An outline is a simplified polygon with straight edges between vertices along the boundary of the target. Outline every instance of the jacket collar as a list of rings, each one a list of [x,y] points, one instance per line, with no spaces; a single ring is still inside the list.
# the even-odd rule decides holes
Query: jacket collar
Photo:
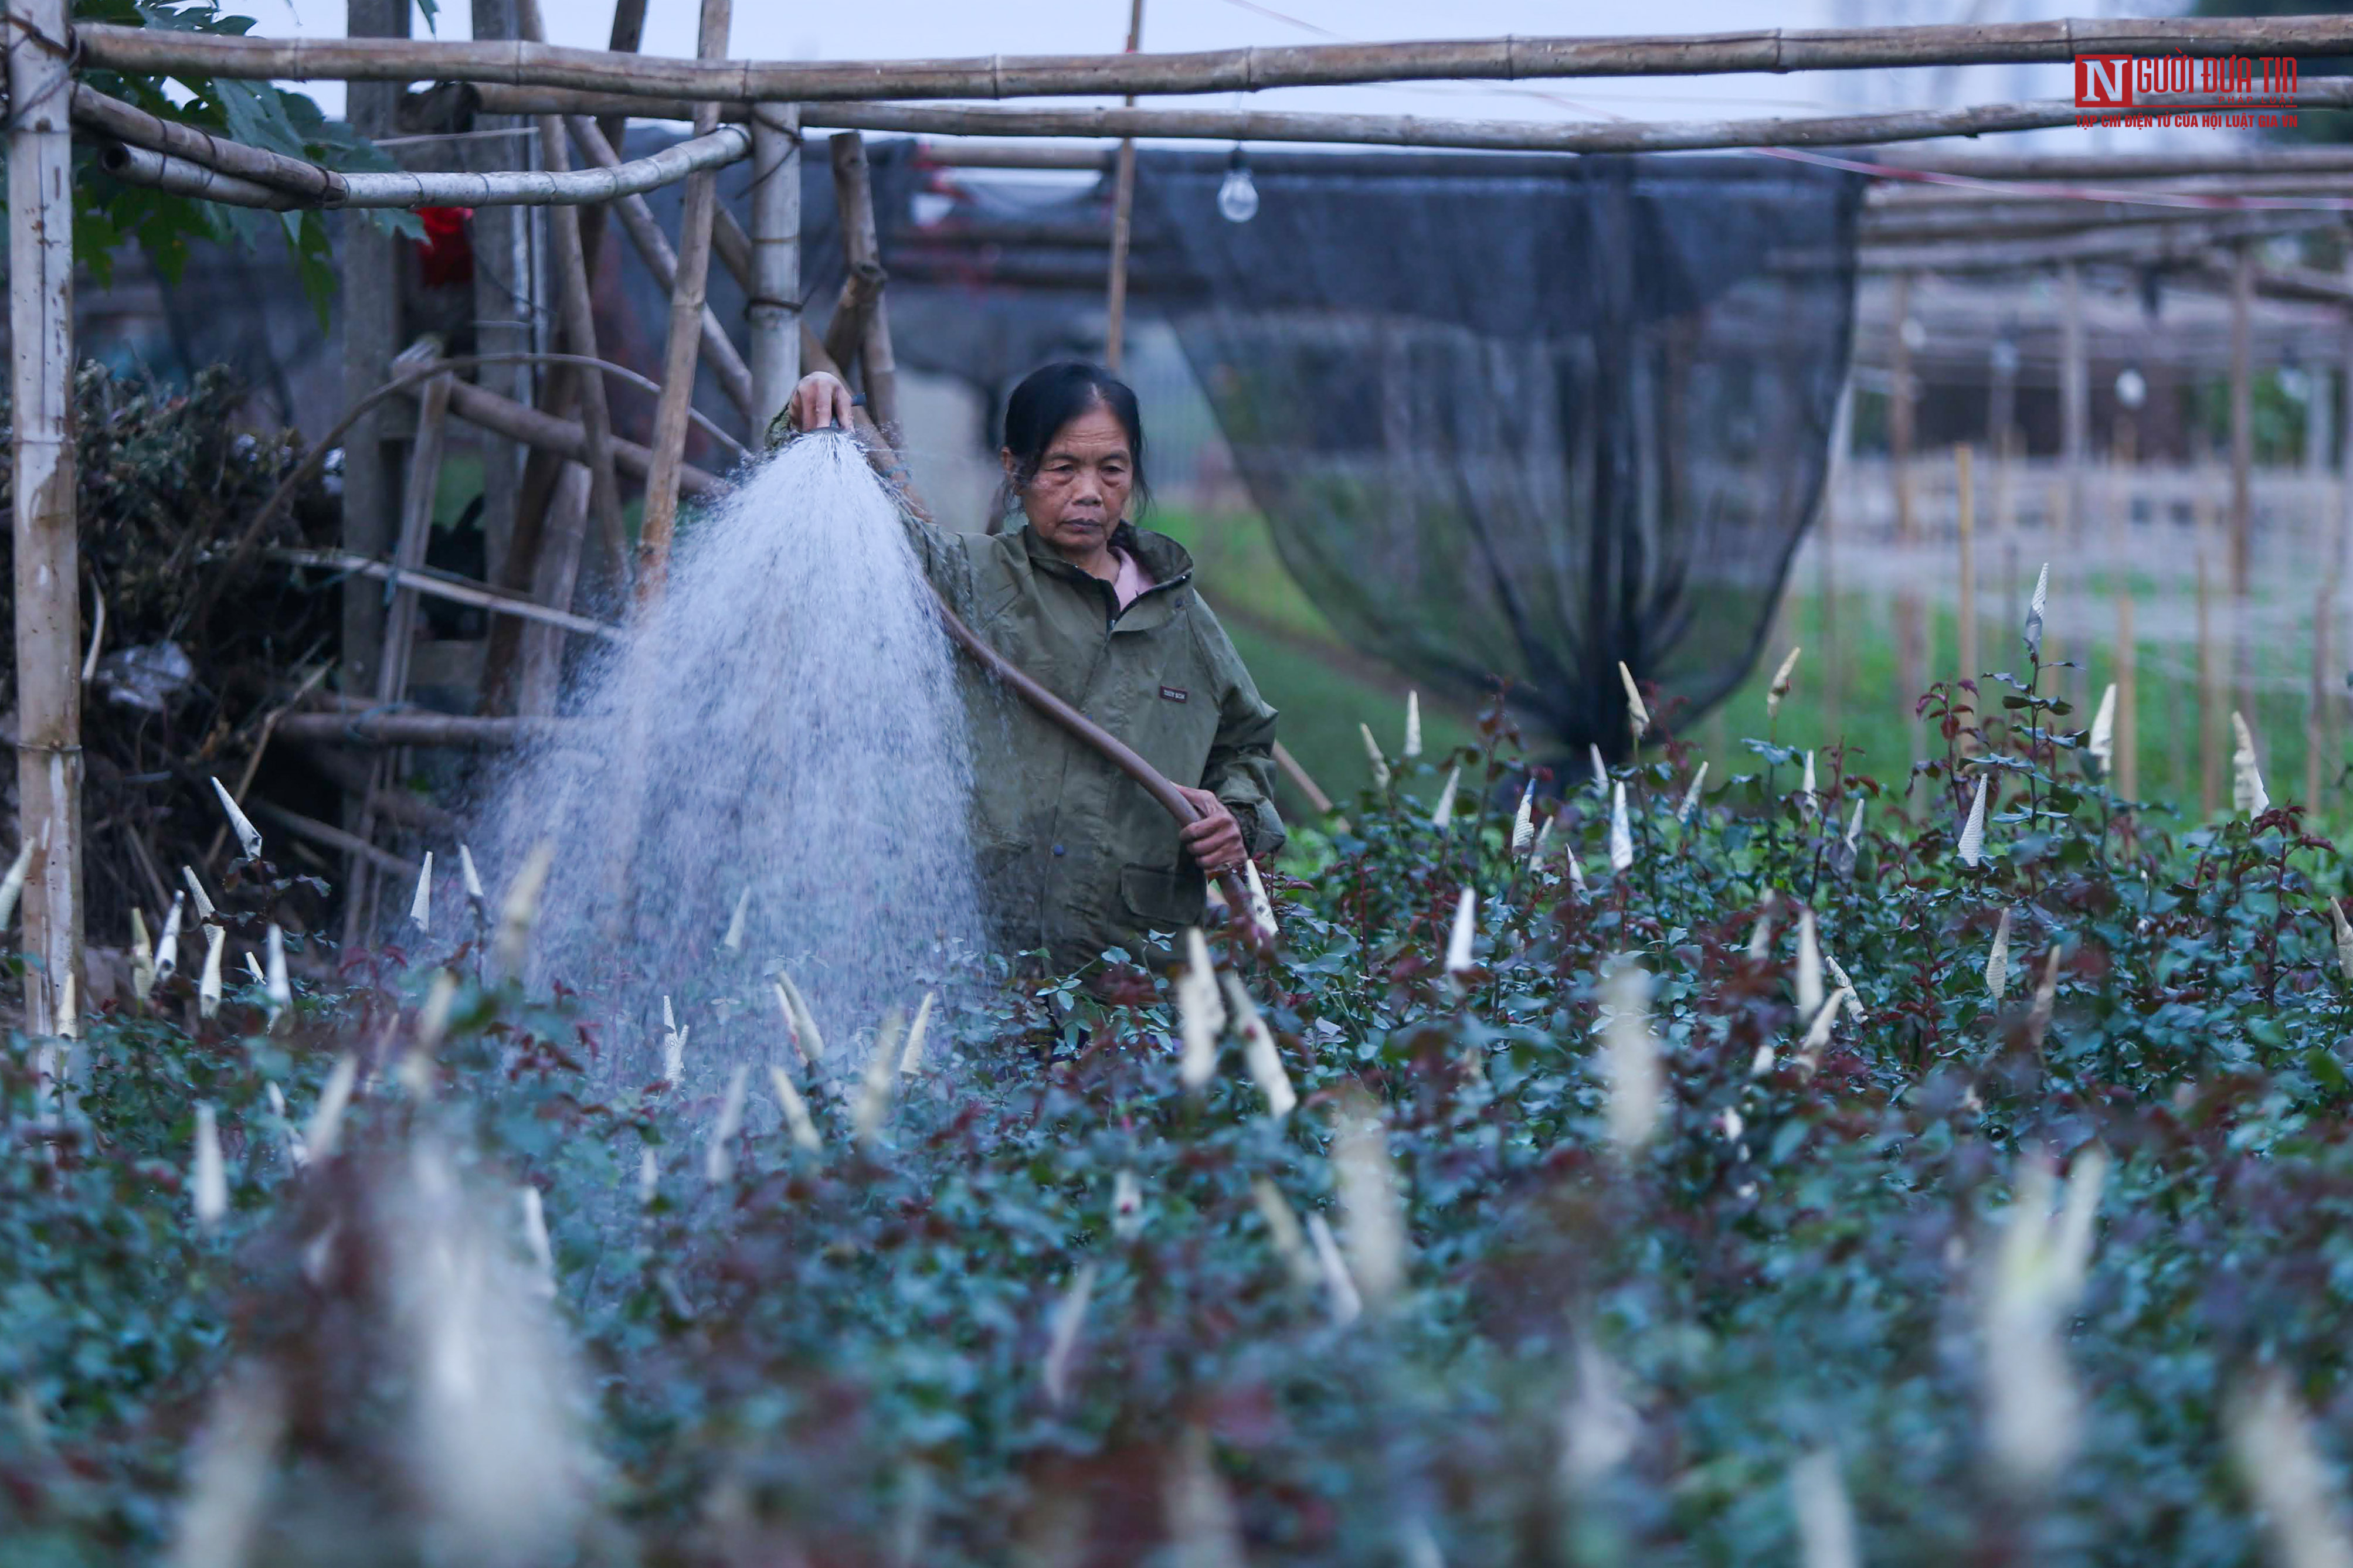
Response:
[[[1145,597],[1188,580],[1196,566],[1188,552],[1169,536],[1131,526],[1126,542],[1147,574],[1154,579],[1154,587],[1146,590]],[[1021,531],[1023,544],[1034,566],[1069,581],[1091,580],[1089,574],[1055,552],[1026,521]]]

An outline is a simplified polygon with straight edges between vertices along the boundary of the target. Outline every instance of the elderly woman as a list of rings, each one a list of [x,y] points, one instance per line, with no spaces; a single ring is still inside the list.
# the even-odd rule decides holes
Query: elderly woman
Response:
[[[1172,539],[1137,528],[1130,514],[1146,498],[1144,432],[1134,392],[1098,365],[1061,362],[1031,373],[1008,400],[1001,458],[1008,493],[1026,521],[1018,531],[957,533],[910,518],[909,535],[928,578],[978,635],[1049,688],[1130,745],[1182,788],[1202,816],[1184,828],[1110,762],[1020,703],[976,711],[975,832],[979,873],[998,940],[1018,952],[1044,948],[1058,968],[1077,969],[1112,945],[1144,953],[1146,931],[1169,931],[1202,921],[1207,876],[1279,850],[1285,834],[1271,800],[1275,712],[1265,701],[1192,580],[1193,561]],[[790,414],[801,430],[850,422],[851,397],[839,378],[818,372],[796,387]]]

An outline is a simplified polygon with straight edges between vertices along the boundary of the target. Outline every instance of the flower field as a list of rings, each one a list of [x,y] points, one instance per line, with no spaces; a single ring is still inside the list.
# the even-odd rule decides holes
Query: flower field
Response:
[[[1399,756],[1267,885],[1280,931],[1269,956],[1219,933],[1166,973],[1113,959],[1086,977],[909,976],[924,1017],[823,1042],[776,1008],[776,964],[748,952],[712,994],[684,995],[670,1050],[500,981],[528,938],[529,900],[480,908],[446,970],[358,952],[277,1017],[266,986],[230,978],[211,1016],[185,970],[63,1045],[19,1040],[6,1059],[0,1276],[0,1559],[11,1563],[1369,1563],[2340,1562],[2348,1538],[2335,1467],[2351,1419],[2343,1328],[2353,1269],[2344,864],[2288,802],[2179,832],[2104,790],[2088,731],[2027,673],[1930,696],[1941,755],[1908,777],[1869,778],[1782,735],[1700,763],[1672,743],[1600,784],[1582,772],[1527,798],[1514,736],[1491,713],[1474,747]],[[248,938],[314,895],[248,862],[215,919]]]

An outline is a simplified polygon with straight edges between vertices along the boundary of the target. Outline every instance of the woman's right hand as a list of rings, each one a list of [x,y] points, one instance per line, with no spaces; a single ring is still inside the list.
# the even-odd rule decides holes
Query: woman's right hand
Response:
[[[824,429],[838,423],[844,431],[855,428],[850,390],[839,377],[828,372],[817,371],[804,376],[795,388],[790,402],[795,427],[805,433]]]

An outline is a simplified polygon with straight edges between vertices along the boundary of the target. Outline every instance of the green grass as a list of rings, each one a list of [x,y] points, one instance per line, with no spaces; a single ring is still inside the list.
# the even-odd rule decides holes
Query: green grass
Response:
[[[1350,648],[1283,567],[1263,518],[1162,511],[1152,521],[1195,553],[1202,586],[1268,700],[1281,710],[1283,743],[1327,792],[1342,799],[1366,782],[1366,766],[1356,724],[1365,721],[1392,752],[1400,741],[1407,679]],[[1944,750],[1927,725],[1912,721],[1916,694],[1905,691],[1889,607],[1856,592],[1839,594],[1833,627],[1825,625],[1823,599],[1807,574],[1793,578],[1757,665],[1726,702],[1685,727],[1686,738],[1713,761],[1716,778],[1754,770],[1754,754],[1726,738],[1767,734],[1766,684],[1792,643],[1805,648],[1773,732],[1786,744],[1826,750],[1844,740],[1858,769],[1900,788],[1919,745]],[[2177,803],[2184,816],[2199,816],[2201,725],[2195,649],[2138,638],[2138,787],[2143,798]],[[2253,649],[2254,701],[2247,714],[2272,798],[2303,800],[2306,791],[2307,641],[2259,641]],[[2086,728],[2116,667],[2111,614],[2088,639],[2053,623],[2045,656],[2079,666],[2045,670],[2043,691],[2065,693],[2075,705],[2068,722]],[[1989,596],[1980,599],[1979,663],[1988,669],[2021,671],[2024,659],[2013,615]],[[1932,681],[1957,675],[1958,620],[1948,607],[1931,614],[1923,665]],[[2218,759],[2217,812],[2231,809],[2228,650],[2221,651],[2223,684],[2211,720]],[[1435,704],[1423,693],[1427,742],[1433,752],[1471,738],[1471,714]],[[2338,754],[2323,770],[2319,820],[2353,816],[2335,774],[2346,763]],[[2095,580],[2078,597],[2110,604],[2111,585]],[[1296,817],[1306,805],[1286,782],[1282,805]]]
[[[1283,568],[1264,520],[1254,514],[1211,517],[1162,510],[1149,524],[1184,544],[1194,555],[1202,593],[1222,621],[1262,694],[1281,713],[1278,734],[1303,769],[1336,800],[1345,800],[1368,781],[1368,765],[1357,725],[1366,723],[1392,756],[1402,743],[1408,679],[1350,648]],[[1422,692],[1425,750],[1432,755],[1474,739],[1472,717]],[[1292,821],[1310,820],[1314,813],[1287,778],[1279,785],[1278,805]]]
[[[1842,738],[1859,755],[1854,766],[1891,784],[1904,777],[1915,755],[1913,703],[1900,678],[1898,651],[1886,609],[1856,594],[1839,595],[1833,637],[1824,624],[1822,596],[1800,587],[1787,595],[1767,652],[1742,689],[1696,727],[1704,752],[1721,756],[1724,735],[1765,735],[1766,687],[1774,668],[1793,642],[1805,648],[1774,732],[1784,744],[1827,749]],[[2200,816],[2201,723],[2211,725],[2217,761],[2214,811],[2226,814],[2232,806],[2229,650],[2221,648],[2213,712],[2202,715],[2194,648],[2137,637],[2138,794],[2193,820]],[[2246,712],[2268,791],[2274,801],[2306,801],[2309,642],[2300,638],[2257,640],[2252,650],[2253,699]],[[2045,668],[2042,690],[2064,694],[2073,706],[2065,723],[2088,730],[2105,688],[2117,677],[2112,612],[2089,637],[2050,635],[2044,657],[2076,668]],[[2026,660],[2015,620],[1989,605],[1979,632],[1979,663],[1985,669],[2023,674]],[[1958,618],[1947,608],[1930,616],[1924,664],[1931,681],[1957,675]],[[2340,755],[2324,759],[2317,821],[2333,822],[2348,816],[2347,795],[2335,776],[2346,763]],[[1918,743],[1941,757],[1944,744],[1924,722]],[[2000,689],[1986,681],[1981,702],[1999,710]],[[2094,582],[2085,597],[2111,604],[2105,585]],[[1745,752],[1732,764],[1746,772]]]

